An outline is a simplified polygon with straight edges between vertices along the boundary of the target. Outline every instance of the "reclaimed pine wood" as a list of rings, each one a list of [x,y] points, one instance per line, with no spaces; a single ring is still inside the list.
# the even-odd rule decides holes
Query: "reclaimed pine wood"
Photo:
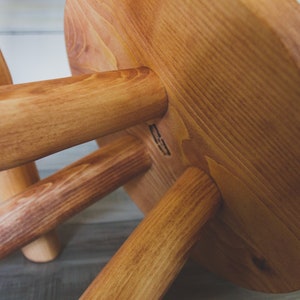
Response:
[[[80,299],[152,299],[161,299],[187,260],[190,250],[197,240],[199,231],[215,213],[220,204],[220,194],[212,180],[202,171],[196,168],[188,168],[180,177],[173,186],[146,217],[126,241],[115,255],[84,293]]]
[[[38,182],[24,191],[4,202],[0,207],[0,258],[4,257],[13,251],[55,228],[59,224],[99,199],[148,169],[151,165],[151,160],[143,144],[131,136],[122,138],[76,162],[47,178]]]
[[[158,77],[148,68],[143,67],[135,69],[80,76],[39,82],[0,87],[0,153],[1,157],[0,164],[0,169],[10,168],[39,158],[64,149],[131,126],[163,115],[167,108],[167,100],[165,91]]]
[[[29,186],[39,181],[39,176],[38,171],[34,162],[25,165],[0,172],[0,201],[4,201],[24,190]],[[56,258],[61,250],[60,242],[54,230],[39,238],[30,244],[22,248],[22,251],[26,258],[32,261],[39,262],[47,262]],[[0,85],[12,84],[12,80],[10,73],[0,49]]]
[[[169,103],[168,113],[160,121],[144,123],[127,131],[143,140],[147,146],[153,161],[153,166],[146,174],[126,186],[127,191],[143,212],[147,213],[171,186],[186,167],[192,165],[203,169],[216,181],[225,202],[217,218],[203,229],[193,256],[205,267],[237,284],[249,288],[269,292],[281,292],[299,289],[300,285],[300,184],[300,107],[299,103],[300,93],[299,53],[300,45],[299,15],[300,9],[296,1],[251,0],[205,1],[157,1],[68,0],[66,4],[65,15],[65,30],[68,55],[73,74],[77,74],[137,67],[144,65],[151,68],[160,78],[167,91]],[[100,139],[99,144],[105,144],[107,140]]]

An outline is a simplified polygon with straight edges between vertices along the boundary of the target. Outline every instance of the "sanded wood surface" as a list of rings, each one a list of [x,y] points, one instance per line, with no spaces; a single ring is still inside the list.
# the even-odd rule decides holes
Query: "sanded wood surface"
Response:
[[[157,1],[68,0],[65,12],[65,30],[68,55],[73,74],[146,66],[151,68],[160,78],[168,92],[169,110],[161,121],[148,122],[130,129],[130,133],[142,139],[149,149],[153,162],[151,170],[144,176],[126,186],[127,192],[146,214],[170,187],[188,165],[198,166],[212,176],[222,193],[224,204],[218,217],[202,232],[194,257],[206,268],[244,287],[270,292],[282,292],[300,289],[300,208],[299,204],[300,186],[300,112],[299,31],[299,4],[294,0],[280,1],[267,0],[261,1],[247,0]]]
[[[95,152],[53,175],[45,179],[40,181],[23,192],[11,198],[0,205],[0,257],[3,257],[13,251],[43,234],[47,233],[61,223],[107,194],[114,190],[149,168],[151,164],[150,158],[141,142],[129,136],[121,139]]]
[[[0,172],[0,201],[4,201],[24,190],[29,186],[39,181],[39,176],[38,171],[34,162],[25,165]],[[55,232],[50,232],[45,236],[41,237],[32,243],[22,249],[23,254],[29,259],[36,262],[46,262],[55,259],[60,251],[60,242]],[[0,85],[12,84],[12,81],[9,70],[0,49]]]
[[[1,157],[0,164],[0,169],[12,167],[96,138],[163,115],[167,108],[166,93],[159,79],[150,69],[143,68],[89,75],[18,85],[0,87],[0,153]]]
[[[157,206],[151,211],[123,245],[117,253],[84,293],[80,299],[161,299],[187,260],[191,247],[196,243],[199,231],[214,214],[220,205],[220,194],[212,180],[201,170],[194,168],[188,168],[159,202]]]
[[[0,85],[4,85],[11,84],[12,82],[11,74],[10,73],[8,68],[6,64],[6,62],[0,49]]]

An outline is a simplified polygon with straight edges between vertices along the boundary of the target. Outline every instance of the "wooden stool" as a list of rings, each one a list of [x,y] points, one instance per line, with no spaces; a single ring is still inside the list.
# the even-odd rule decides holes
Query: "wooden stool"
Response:
[[[241,286],[261,291],[278,293],[298,290],[300,285],[300,10],[297,1],[252,0],[151,1],[68,0],[65,11],[65,37],[70,64],[74,77],[0,88],[0,136],[1,170],[12,168],[63,149],[94,139],[102,146],[99,150],[44,180],[40,181],[3,203],[0,208],[0,252],[1,258],[47,232],[103,196],[122,185],[146,216],[142,222],[83,295],[81,299],[160,299],[190,254],[202,266]]]

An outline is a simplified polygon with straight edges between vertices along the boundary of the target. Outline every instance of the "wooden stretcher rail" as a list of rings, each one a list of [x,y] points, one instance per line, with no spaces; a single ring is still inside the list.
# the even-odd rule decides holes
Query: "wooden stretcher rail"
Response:
[[[16,166],[42,157],[50,154],[94,139],[163,115],[167,109],[167,98],[165,90],[158,77],[149,68],[141,67],[142,68],[93,74],[18,85],[0,87],[0,170]]]
[[[0,258],[1,258],[43,234],[47,233],[61,223],[93,203],[97,200],[129,181],[134,177],[147,170],[151,164],[150,158],[142,143],[134,138],[128,136],[122,138],[78,161],[48,178],[42,180],[16,196],[6,201],[0,205]]]

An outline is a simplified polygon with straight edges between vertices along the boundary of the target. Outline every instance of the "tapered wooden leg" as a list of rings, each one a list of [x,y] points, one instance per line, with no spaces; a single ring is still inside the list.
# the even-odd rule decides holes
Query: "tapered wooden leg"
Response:
[[[207,175],[197,168],[189,168],[180,178],[136,229],[82,296],[81,299],[136,299],[151,300],[161,298],[184,264],[191,248],[195,244],[200,229],[214,214],[219,205],[220,195],[215,185]]]
[[[3,85],[12,84],[12,80],[10,72],[8,68],[5,60],[1,51],[0,49],[0,85]]]
[[[165,90],[158,77],[149,68],[141,68],[80,76],[12,86],[0,87],[0,170],[10,168],[70,147],[158,117],[162,116],[167,111],[167,99]]]
[[[29,244],[23,247],[22,246],[22,251],[26,258],[34,262],[38,262],[39,263],[43,262],[47,262],[55,259],[59,254],[61,250],[61,243],[57,234],[55,230],[53,230],[49,232],[44,234]]]
[[[26,189],[29,186],[39,181],[39,175],[35,163],[32,163],[0,172],[0,201],[4,201]],[[60,250],[60,243],[57,234],[53,231],[48,233],[22,249],[23,254],[31,261],[40,262],[47,262],[56,258]],[[1,51],[0,52],[0,84],[12,84],[11,76]]]
[[[0,207],[0,258],[38,237],[56,228],[56,226],[93,203],[97,200],[129,181],[134,177],[147,170],[151,164],[151,160],[143,144],[138,140],[129,136],[120,139],[106,146],[53,175],[37,183],[23,192],[3,203]]]

